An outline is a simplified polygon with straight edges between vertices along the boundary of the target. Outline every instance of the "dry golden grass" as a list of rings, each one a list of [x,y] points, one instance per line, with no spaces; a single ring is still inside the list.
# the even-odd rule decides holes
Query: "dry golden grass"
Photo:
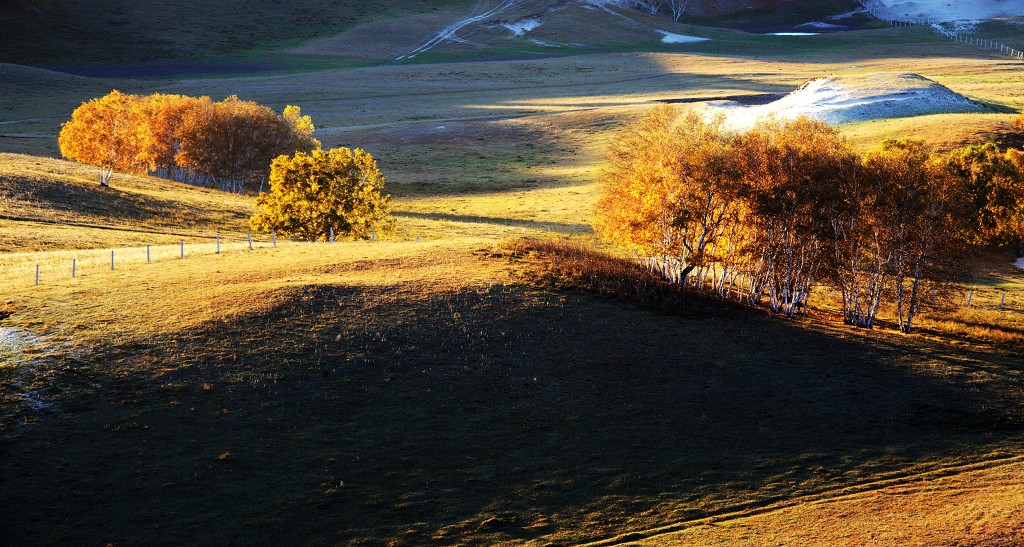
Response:
[[[682,531],[663,533],[652,532],[651,537],[637,541],[630,537],[630,545],[831,545],[854,546],[866,545],[891,546],[940,545],[1018,545],[1024,542],[1024,522],[1020,519],[1024,510],[1024,463],[1017,457],[979,465],[908,477],[895,484],[881,484],[865,492],[845,494],[837,493],[821,499],[795,500],[759,510],[680,524]],[[604,542],[599,545],[611,545],[617,542]]]
[[[0,251],[26,251],[46,249],[79,249],[126,246],[135,243],[167,244],[182,238],[212,237],[220,233],[242,235],[248,230],[248,219],[253,210],[250,198],[196,187],[152,177],[116,174],[110,188],[99,186],[96,168],[90,166],[39,157],[0,153],[0,217],[8,228],[0,234]]]
[[[188,543],[200,534],[213,542],[308,540],[321,543],[470,544],[578,543],[744,511],[717,523],[648,541],[701,542],[872,542],[867,528],[877,528],[879,542],[1013,542],[1020,484],[1006,478],[1020,463],[944,476],[944,471],[1020,450],[1021,273],[1005,257],[983,258],[967,287],[976,291],[972,309],[926,312],[920,335],[860,331],[836,324],[826,296],[811,318],[785,322],[756,311],[706,319],[666,315],[588,293],[586,284],[551,284],[543,258],[494,252],[504,239],[531,236],[594,245],[588,226],[605,145],[617,128],[657,101],[790,91],[809,77],[835,72],[914,71],[1000,109],[1021,104],[1020,65],[956,49],[945,41],[886,28],[875,35],[905,37],[901,44],[856,51],[849,36],[840,47],[764,56],[629,53],[509,62],[380,67],[260,78],[135,83],[133,90],[240,96],[276,106],[299,104],[316,122],[325,145],[363,146],[378,157],[400,222],[393,242],[325,244],[257,241],[253,252],[243,240],[250,200],[144,178],[115,176],[112,191],[101,193],[91,168],[27,156],[0,154],[1,214],[26,220],[0,220],[0,275],[2,328],[28,340],[28,349],[0,353],[4,397],[3,498],[21,496],[12,537],[43,543]],[[0,148],[52,154],[55,129],[78,103],[114,82],[44,80],[39,98],[0,97],[14,124],[2,127],[44,139],[0,138]],[[1007,114],[929,116],[845,127],[861,149],[890,136],[921,137],[941,148],[1006,134]],[[184,515],[195,528],[175,529],[167,514]],[[57,406],[64,414],[31,411],[36,400]],[[1007,311],[994,309],[1003,290],[1011,291]],[[177,259],[179,233],[186,233],[186,259]],[[225,236],[222,255],[212,254],[215,234]],[[72,258],[79,259],[79,277],[69,278]],[[116,249],[117,268],[109,269],[109,249]]]
[[[5,475],[1,488],[28,488],[19,477],[33,477],[24,507],[45,508],[66,489],[109,492],[102,502],[78,498],[61,502],[80,516],[71,523],[51,522],[43,512],[15,510],[15,538],[80,542],[182,540],[197,530],[219,542],[228,536],[282,541],[288,536],[346,543],[381,542],[401,537],[406,544],[579,543],[743,508],[773,509],[780,500],[792,500],[798,518],[819,516],[812,502],[869,490],[910,488],[911,479],[1016,450],[1020,412],[1015,403],[1012,357],[977,345],[962,354],[919,337],[853,331],[833,325],[775,320],[760,312],[666,315],[575,292],[551,291],[544,275],[520,275],[549,267],[542,255],[494,253],[495,235],[460,233],[411,241],[310,244],[287,242],[250,251],[245,247],[147,264],[138,262],[38,286],[7,286],[3,329],[31,333],[29,353],[3,356]],[[995,477],[979,476],[994,523],[1018,501]],[[199,518],[192,533],[177,529],[160,516],[170,511]],[[67,409],[62,416],[33,413],[24,407],[32,401]],[[818,537],[841,537],[851,519],[836,518]],[[590,266],[573,258],[559,276],[569,279]],[[891,518],[893,537],[913,533],[906,522]],[[61,461],[70,461],[82,473],[49,473]],[[250,524],[225,528],[222,520],[232,515]],[[423,227],[459,222],[423,220]]]

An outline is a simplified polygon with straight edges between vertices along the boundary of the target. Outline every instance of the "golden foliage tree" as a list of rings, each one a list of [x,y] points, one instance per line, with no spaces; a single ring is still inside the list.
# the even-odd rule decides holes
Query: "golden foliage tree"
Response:
[[[888,141],[862,158],[835,129],[822,122],[802,118],[790,121],[762,120],[745,134],[723,135],[719,121],[677,112],[669,107],[657,107],[613,140],[603,193],[595,213],[595,230],[603,237],[633,249],[639,257],[663,277],[682,284],[690,277],[707,287],[706,273],[711,272],[711,288],[723,297],[736,295],[756,305],[767,295],[771,310],[789,315],[806,311],[813,286],[825,279],[842,292],[844,321],[870,329],[884,301],[894,300],[901,330],[909,332],[925,291],[948,283],[959,271],[966,253],[966,197],[981,192],[981,217],[1000,219],[992,228],[1001,231],[1015,225],[1016,195],[1010,191],[1010,167],[1024,164],[1024,153],[990,154],[991,150],[965,152],[946,162],[917,141]]]
[[[140,118],[136,105],[139,97],[114,90],[108,95],[88,101],[75,110],[70,121],[64,123],[58,137],[58,143],[63,156],[72,160],[100,167],[100,184],[108,187],[113,171],[140,172],[145,162],[141,156],[145,140],[140,127]]]
[[[1015,150],[1003,152],[994,144],[988,143],[981,145],[971,145],[950,152],[947,163],[950,172],[959,179],[966,192],[971,205],[969,212],[973,226],[972,237],[975,243],[985,245],[1016,245],[1019,250],[1024,250],[1024,171],[1020,152]]]
[[[195,104],[184,118],[180,138],[180,149],[175,159],[180,166],[201,172],[220,180],[226,190],[241,192],[243,182],[253,174],[264,171],[274,157],[282,153],[312,150],[318,143],[310,137],[313,127],[309,117],[301,117],[298,107],[286,108],[288,118],[282,118],[267,107],[232,96],[220,102],[213,102],[204,97]]]
[[[390,215],[390,195],[382,195],[385,178],[378,169],[373,156],[360,149],[337,148],[326,151],[318,149],[308,153],[300,152],[291,157],[282,155],[273,160],[270,176],[270,192],[261,193],[256,199],[257,214],[251,218],[252,229],[263,231],[274,231],[284,236],[298,236],[310,241],[325,240],[333,230],[336,237],[356,239],[368,239],[374,229],[383,236],[393,231],[394,223]]]
[[[604,190],[596,208],[595,229],[602,237],[630,247],[665,277],[683,283],[694,269],[708,262],[714,245],[736,211],[736,176],[728,141],[720,130],[720,120],[707,121],[693,113],[681,114],[668,104],[654,109],[624,131],[611,146],[609,166],[605,174]]]
[[[822,122],[803,117],[789,122],[762,120],[750,131],[738,137],[735,146],[744,177],[744,198],[751,212],[746,221],[751,241],[748,247],[752,291],[750,301],[756,302],[763,290],[767,290],[770,307],[775,311],[792,315],[806,307],[813,286],[823,266],[827,240],[822,220],[832,192],[841,179],[855,176],[857,158],[846,141],[833,128]]]
[[[176,180],[186,179],[213,180],[221,183],[222,189],[240,192],[245,181],[267,173],[271,160],[278,155],[317,149],[321,143],[311,136],[315,129],[309,116],[303,116],[298,106],[287,106],[281,115],[252,101],[243,101],[233,96],[216,103],[208,97],[195,98],[181,95],[156,94],[145,96],[126,95],[115,90],[106,96],[85,103],[73,112],[72,120],[64,124],[58,141],[64,157],[101,167],[101,184],[107,186],[113,171],[142,172],[146,170]]]
[[[201,101],[195,98],[181,95],[153,94],[139,98],[135,106],[142,133],[143,143],[140,158],[147,166],[150,171],[160,173],[167,178],[174,179],[175,173],[179,168],[176,157],[181,152],[184,121]]]

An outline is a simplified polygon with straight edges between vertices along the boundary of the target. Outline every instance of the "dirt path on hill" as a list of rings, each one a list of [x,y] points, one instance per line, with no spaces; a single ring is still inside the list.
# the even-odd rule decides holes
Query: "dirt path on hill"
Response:
[[[471,11],[470,16],[449,25],[424,42],[418,45],[410,52],[396,58],[394,62],[410,59],[448,40],[457,40],[456,33],[469,25],[494,16],[524,2],[524,0],[503,0],[496,6],[490,9],[485,8],[490,3],[480,0]]]

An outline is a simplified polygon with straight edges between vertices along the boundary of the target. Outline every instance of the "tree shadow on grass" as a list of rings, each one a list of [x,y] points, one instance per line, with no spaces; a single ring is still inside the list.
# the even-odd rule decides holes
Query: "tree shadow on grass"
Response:
[[[479,544],[533,540],[577,542],[895,476],[913,469],[932,469],[1016,445],[1024,428],[1019,376],[1002,374],[990,355],[964,355],[914,339],[900,344],[808,329],[799,324],[739,310],[731,317],[695,318],[663,315],[587,295],[548,292],[513,286],[448,292],[409,284],[381,287],[312,286],[292,289],[284,303],[260,314],[210,324],[143,344],[115,348],[105,355],[107,388],[51,424],[29,430],[4,448],[2,498],[20,502],[5,509],[9,539],[21,542],[105,542],[314,543]]]
[[[518,227],[542,230],[578,234],[592,233],[592,227],[586,224],[549,222],[471,215],[464,215],[437,213],[393,212],[394,217],[409,218],[439,221],[485,224],[500,226]]]

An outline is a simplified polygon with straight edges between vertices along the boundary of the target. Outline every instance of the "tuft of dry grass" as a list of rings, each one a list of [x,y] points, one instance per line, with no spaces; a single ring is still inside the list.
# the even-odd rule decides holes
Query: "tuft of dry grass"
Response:
[[[731,301],[724,301],[706,292],[668,282],[634,260],[617,256],[574,242],[552,240],[520,239],[507,246],[507,255],[513,259],[523,259],[523,274],[526,279],[540,286],[562,290],[578,290],[615,298],[621,301],[664,312],[703,316],[735,313],[747,308]]]

